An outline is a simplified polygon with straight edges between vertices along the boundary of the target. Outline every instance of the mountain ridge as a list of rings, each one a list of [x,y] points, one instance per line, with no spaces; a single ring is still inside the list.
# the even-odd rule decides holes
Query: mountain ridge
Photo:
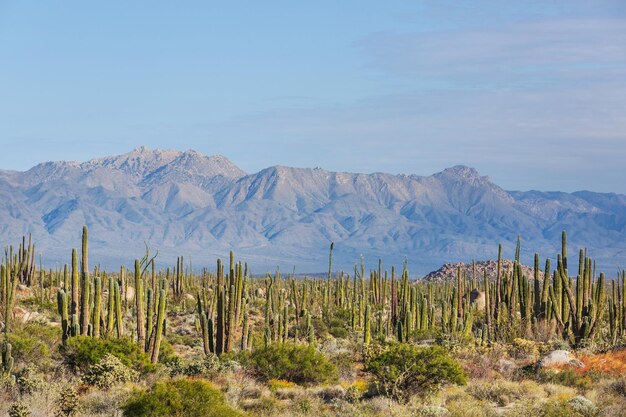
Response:
[[[82,223],[90,226],[91,251],[102,264],[129,263],[145,251],[144,243],[160,252],[159,260],[168,264],[178,255],[192,256],[195,265],[208,265],[215,256],[225,256],[231,247],[254,266],[269,268],[279,264],[289,270],[294,265],[305,271],[324,271],[329,242],[335,241],[335,266],[349,271],[362,254],[372,263],[379,258],[398,265],[407,258],[416,272],[425,273],[443,264],[493,258],[499,241],[511,252],[518,234],[523,238],[523,256],[530,258],[535,251],[552,256],[558,251],[561,230],[567,229],[572,251],[584,244],[606,269],[626,264],[626,196],[618,193],[517,191],[506,191],[471,167],[456,165],[433,175],[334,172],[318,168],[295,168],[283,165],[276,165],[248,174],[222,155],[207,156],[197,151],[156,150],[140,147],[125,154],[92,159],[84,162],[62,161],[41,163],[26,171],[0,171],[0,237],[6,242],[16,242],[23,234],[32,233],[46,260],[57,263],[66,262],[72,247],[77,246]]]

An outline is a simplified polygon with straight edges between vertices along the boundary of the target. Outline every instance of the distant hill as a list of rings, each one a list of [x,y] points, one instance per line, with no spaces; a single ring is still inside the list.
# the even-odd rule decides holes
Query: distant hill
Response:
[[[579,246],[586,245],[590,255],[599,261],[598,267],[612,274],[626,263],[626,196],[583,191],[572,193],[528,191],[505,191],[472,168],[456,166],[430,176],[350,173],[276,166],[249,175],[223,156],[206,156],[194,151],[152,150],[142,147],[123,155],[95,159],[85,162],[45,162],[25,172],[0,171],[0,238],[2,242],[17,242],[23,234],[32,233],[46,265],[69,262],[71,248],[79,245],[82,224],[88,224],[90,231],[90,254],[93,263],[108,266],[121,263],[130,264],[145,251],[144,241],[153,251],[159,249],[158,262],[171,264],[177,255],[185,255],[196,267],[212,266],[216,256],[226,257],[232,247],[239,257],[248,261],[256,274],[280,265],[287,272],[322,271],[326,269],[329,243],[335,241],[335,267],[350,272],[362,254],[368,266],[374,266],[380,256],[386,268],[393,263],[399,268],[406,258],[412,273],[423,274],[448,262],[494,259],[498,243],[502,241],[506,256],[512,257],[518,233],[522,236],[522,262],[532,264],[533,251],[552,256],[560,250],[560,232],[568,230],[570,256],[576,255]]]
[[[424,281],[439,282],[452,281],[456,280],[460,268],[461,276],[471,279],[475,278],[477,283],[482,283],[484,279],[485,273],[490,281],[495,281],[497,278],[498,265],[497,260],[489,260],[470,263],[447,263],[437,270],[429,273],[423,277]],[[501,277],[505,274],[510,274],[513,270],[514,264],[513,260],[503,259],[501,263]],[[522,270],[522,274],[530,279],[534,279],[534,268],[526,265],[521,265]],[[546,266],[540,264],[539,279],[543,281],[544,275],[543,270]],[[552,272],[555,269],[551,268]]]

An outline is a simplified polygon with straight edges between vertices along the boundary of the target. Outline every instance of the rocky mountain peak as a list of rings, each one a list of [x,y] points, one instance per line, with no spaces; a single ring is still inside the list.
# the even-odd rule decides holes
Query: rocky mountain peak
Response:
[[[446,262],[492,257],[500,240],[509,255],[514,250],[516,236],[521,233],[526,242],[522,249],[522,260],[529,262],[535,250],[548,257],[558,251],[561,230],[571,231],[571,247],[586,245],[592,256],[603,255],[599,262],[624,263],[626,248],[623,237],[626,229],[626,196],[576,193],[507,192],[468,166],[455,166],[428,177],[376,173],[364,174],[275,166],[248,175],[222,155],[207,156],[194,150],[178,151],[139,147],[127,153],[83,162],[53,162],[41,164],[26,172],[0,173],[0,237],[7,242],[31,232],[47,260],[66,261],[68,242],[73,242],[85,223],[99,240],[93,247],[94,256],[104,264],[109,260],[119,264],[143,252],[143,242],[159,250],[164,263],[184,254],[204,260],[209,250],[220,256],[233,249],[250,261],[258,260],[260,267],[291,264],[308,271],[322,270],[329,241],[336,242],[336,266],[350,269],[361,254],[398,265],[408,258],[416,268],[412,272],[425,272]],[[489,263],[487,273],[494,269]]]
[[[474,168],[462,165],[457,165],[446,169],[440,174],[447,176],[467,180],[479,180],[483,179],[488,180],[488,177],[482,177],[478,171]]]

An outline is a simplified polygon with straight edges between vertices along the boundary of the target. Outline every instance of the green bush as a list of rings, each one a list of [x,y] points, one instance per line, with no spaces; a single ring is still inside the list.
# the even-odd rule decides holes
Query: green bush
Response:
[[[329,332],[333,337],[338,338],[347,338],[348,334],[348,332],[345,328],[341,327],[333,327],[329,329]]]
[[[50,361],[51,357],[49,348],[47,344],[28,334],[24,331],[21,331],[8,334],[9,342],[12,346],[12,355],[16,363],[31,365],[45,366]]]
[[[161,340],[158,362],[165,364],[175,361],[178,357],[175,351],[170,343],[165,339]]]
[[[216,387],[207,381],[192,379],[174,379],[176,380],[158,382],[148,391],[134,393],[131,397],[122,407],[123,415],[127,417],[153,417],[164,416],[197,417],[232,417],[243,416],[243,414],[231,408],[225,401],[224,394]]]
[[[128,338],[118,339],[103,339],[80,336],[69,338],[65,346],[60,345],[60,351],[64,358],[66,364],[75,370],[79,370],[86,373],[90,367],[97,364],[108,353],[116,357],[125,365],[139,371],[153,371],[156,367],[150,363],[150,358],[142,350],[138,345]]]
[[[337,379],[337,368],[321,353],[307,346],[303,346],[290,343],[283,344],[274,344],[257,350],[253,352],[251,358],[252,364],[257,373],[267,380],[272,379],[282,379],[301,384],[312,383],[320,383],[332,381]]]
[[[466,384],[466,377],[460,364],[450,357],[445,349],[438,347],[416,347],[408,344],[394,343],[389,346],[387,350],[373,357],[366,362],[366,370],[374,376],[373,385],[379,393],[384,393],[398,400],[406,401],[415,394],[423,394],[434,391],[442,385],[448,383],[453,383],[462,385]]]
[[[91,366],[84,378],[85,383],[95,386],[102,389],[109,389],[114,385],[136,380],[138,377],[138,373],[125,365],[115,356],[111,354],[107,354],[96,364]]]

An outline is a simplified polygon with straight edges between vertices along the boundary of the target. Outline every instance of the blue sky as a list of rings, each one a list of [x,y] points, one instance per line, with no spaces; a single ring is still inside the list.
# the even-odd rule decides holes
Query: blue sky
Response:
[[[22,170],[44,160],[80,160],[128,151],[137,146],[188,149],[225,155],[249,173],[273,164],[351,171],[430,174],[456,164],[471,165],[507,189],[626,191],[626,4],[622,1],[408,1],[224,2],[90,2],[80,1],[42,2],[0,1],[0,168]]]

